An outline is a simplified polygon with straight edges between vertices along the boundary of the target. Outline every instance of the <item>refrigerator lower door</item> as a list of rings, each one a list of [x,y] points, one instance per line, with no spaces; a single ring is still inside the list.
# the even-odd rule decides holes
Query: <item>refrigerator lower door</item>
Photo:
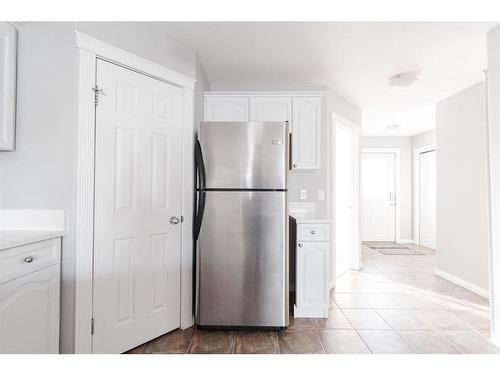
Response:
[[[287,237],[288,219],[286,214],[287,204],[286,192],[238,191],[208,191],[206,195],[206,206],[199,243],[197,325],[205,326],[284,327],[288,325],[288,241]]]

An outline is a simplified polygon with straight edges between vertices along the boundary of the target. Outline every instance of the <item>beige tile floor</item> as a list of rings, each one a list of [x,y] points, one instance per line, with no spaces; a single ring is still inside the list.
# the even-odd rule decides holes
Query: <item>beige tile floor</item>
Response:
[[[383,354],[421,354],[500,353],[500,349],[489,341],[489,308],[487,299],[434,275],[435,251],[413,245],[407,245],[424,253],[424,255],[384,255],[363,245],[363,269],[359,271],[350,271],[339,277],[331,294],[329,319],[291,319],[288,331],[278,332],[218,331],[178,330],[162,336],[129,352],[134,353],[270,353],[279,354],[295,353],[362,354],[366,353]]]

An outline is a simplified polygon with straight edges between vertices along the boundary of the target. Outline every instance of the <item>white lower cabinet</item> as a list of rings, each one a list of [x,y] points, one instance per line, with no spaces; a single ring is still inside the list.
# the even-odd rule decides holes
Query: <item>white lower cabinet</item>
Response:
[[[330,243],[328,237],[322,237],[323,241],[311,240],[301,240],[299,234],[298,237],[296,251],[296,304],[294,310],[294,317],[323,318],[328,317],[329,297]],[[305,231],[319,233],[318,228],[310,224],[297,224],[297,234]],[[316,226],[321,227],[321,225]]]
[[[10,280],[0,284],[0,353],[21,353],[25,354],[38,353],[59,353],[60,267],[60,238],[53,240],[45,241],[6,250],[0,252],[0,271],[7,265],[12,269],[14,264],[18,266],[18,274],[13,274]],[[58,255],[52,259],[52,265],[47,263],[54,252]]]

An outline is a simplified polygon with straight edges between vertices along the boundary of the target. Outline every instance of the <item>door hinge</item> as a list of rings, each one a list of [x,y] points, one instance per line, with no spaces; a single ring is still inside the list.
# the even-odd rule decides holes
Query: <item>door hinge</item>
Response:
[[[92,89],[94,92],[94,102],[95,106],[97,106],[99,101],[99,94],[103,95],[107,95],[102,91],[104,90],[97,85]]]
[[[91,320],[91,335],[95,334],[94,333],[95,327],[95,321],[93,317]]]

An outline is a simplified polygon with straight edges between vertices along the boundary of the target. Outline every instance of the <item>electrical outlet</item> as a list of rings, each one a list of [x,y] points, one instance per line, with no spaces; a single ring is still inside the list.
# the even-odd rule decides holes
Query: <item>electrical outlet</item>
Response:
[[[317,197],[318,201],[321,201],[325,199],[324,194],[324,190],[320,189],[322,190],[318,190]]]
[[[301,189],[300,192],[300,199],[303,200],[307,199],[307,190],[305,189]]]

